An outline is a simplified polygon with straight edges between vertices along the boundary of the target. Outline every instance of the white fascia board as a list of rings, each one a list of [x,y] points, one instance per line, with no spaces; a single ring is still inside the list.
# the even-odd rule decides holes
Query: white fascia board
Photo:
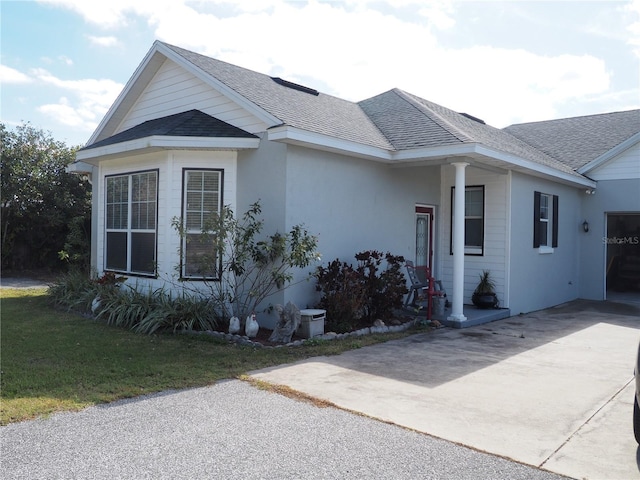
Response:
[[[511,164],[522,169],[528,170],[532,174],[555,178],[563,183],[581,187],[596,188],[596,182],[585,177],[581,177],[544,165],[528,160],[521,158],[521,157],[496,150],[477,144],[476,153],[488,157],[494,158]]]
[[[600,156],[578,169],[577,172],[583,175],[597,168],[622,153],[636,144],[640,142],[640,132],[635,134],[626,140]]]
[[[147,149],[176,149],[180,150],[189,149],[210,149],[227,150],[254,149],[259,148],[260,138],[210,137],[159,136],[151,136],[143,138],[79,151],[76,154],[77,161],[88,161],[101,157],[114,155],[129,154]]]
[[[414,162],[418,160],[425,159],[441,158],[455,156],[468,156],[477,153],[476,150],[477,144],[473,143],[463,143],[465,144],[449,145],[434,147],[429,147],[406,150],[394,151],[391,156],[393,161],[401,163],[402,162]]]
[[[246,98],[233,89],[201,69],[161,43],[153,44],[158,51],[177,64],[204,82],[220,92],[238,104],[243,108],[267,125],[280,125],[282,121]]]
[[[335,152],[338,153],[390,163],[391,161],[391,152],[386,149],[370,146],[355,142],[308,131],[285,125],[267,129],[268,140],[307,146],[311,148]]]
[[[86,145],[92,144],[99,138],[100,134],[123,104],[145,71],[147,71],[149,77],[153,77],[164,61],[165,60],[154,56],[158,51],[159,44],[157,40],[141,62],[103,118],[94,132],[89,139]],[[112,132],[106,137],[111,136]]]

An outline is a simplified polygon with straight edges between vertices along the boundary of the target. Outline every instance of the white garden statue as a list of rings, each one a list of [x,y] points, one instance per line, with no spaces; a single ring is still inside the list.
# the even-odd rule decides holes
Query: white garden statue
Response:
[[[269,339],[269,341],[277,343],[287,343],[291,342],[291,339],[301,322],[301,314],[297,306],[290,302],[283,308],[282,305],[276,305],[275,309],[279,317],[278,321]]]
[[[240,331],[240,321],[238,317],[234,316],[230,318],[228,332],[231,334],[238,334]]]
[[[245,333],[247,337],[251,338],[256,337],[259,329],[259,325],[256,319],[255,313],[253,313],[247,317],[245,327]]]

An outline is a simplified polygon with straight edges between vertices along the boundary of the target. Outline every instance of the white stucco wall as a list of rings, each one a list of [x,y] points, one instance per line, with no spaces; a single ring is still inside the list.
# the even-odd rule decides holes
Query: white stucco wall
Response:
[[[257,197],[263,198],[265,233],[272,233],[275,229],[288,232],[295,224],[304,224],[310,233],[318,236],[323,266],[335,259],[355,263],[354,254],[366,250],[388,251],[412,260],[415,256],[415,203],[434,205],[438,216],[440,194],[439,179],[439,167],[394,168],[380,163],[294,146],[264,142],[258,151],[241,153],[238,163],[239,193],[240,211]],[[313,281],[304,281],[291,287],[281,294],[268,299],[267,304],[284,303],[290,300],[300,308],[313,307],[319,298]],[[262,314],[265,326],[273,326],[274,318]],[[297,272],[297,279],[305,278],[307,272]]]
[[[532,177],[513,172],[511,189],[512,207],[511,211],[510,280],[510,306],[512,314],[534,311],[563,303],[578,298],[579,290],[579,260],[582,223],[580,204],[583,190]],[[558,246],[550,253],[540,253],[539,249],[533,247],[533,218],[534,190],[559,196]]]

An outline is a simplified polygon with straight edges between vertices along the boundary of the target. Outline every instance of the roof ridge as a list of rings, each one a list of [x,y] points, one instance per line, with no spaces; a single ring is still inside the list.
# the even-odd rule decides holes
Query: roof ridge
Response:
[[[535,121],[518,123],[512,124],[505,127],[501,130],[504,130],[510,127],[518,126],[523,125],[528,125],[548,123],[554,122],[576,120],[613,115],[636,112],[640,113],[640,109],[631,109],[627,110],[623,110],[612,112],[607,112],[592,114],[558,118],[552,119]]]
[[[426,110],[431,114],[430,118],[458,140],[464,143],[474,142],[474,140],[445,118],[444,118],[430,107],[416,100],[418,98],[429,103],[434,103],[398,88],[395,88],[391,90],[398,95],[422,113]],[[439,107],[450,111],[455,114],[460,115],[459,113],[442,106],[438,105]]]

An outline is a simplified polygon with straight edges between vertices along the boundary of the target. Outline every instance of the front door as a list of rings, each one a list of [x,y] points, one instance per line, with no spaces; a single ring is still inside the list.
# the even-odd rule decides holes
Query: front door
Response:
[[[418,269],[418,274],[424,272],[424,267],[428,268],[433,273],[433,255],[434,221],[434,207],[421,205],[416,205],[415,209],[416,219],[416,238],[415,263],[416,267],[423,267]],[[424,282],[426,279],[421,278]]]

